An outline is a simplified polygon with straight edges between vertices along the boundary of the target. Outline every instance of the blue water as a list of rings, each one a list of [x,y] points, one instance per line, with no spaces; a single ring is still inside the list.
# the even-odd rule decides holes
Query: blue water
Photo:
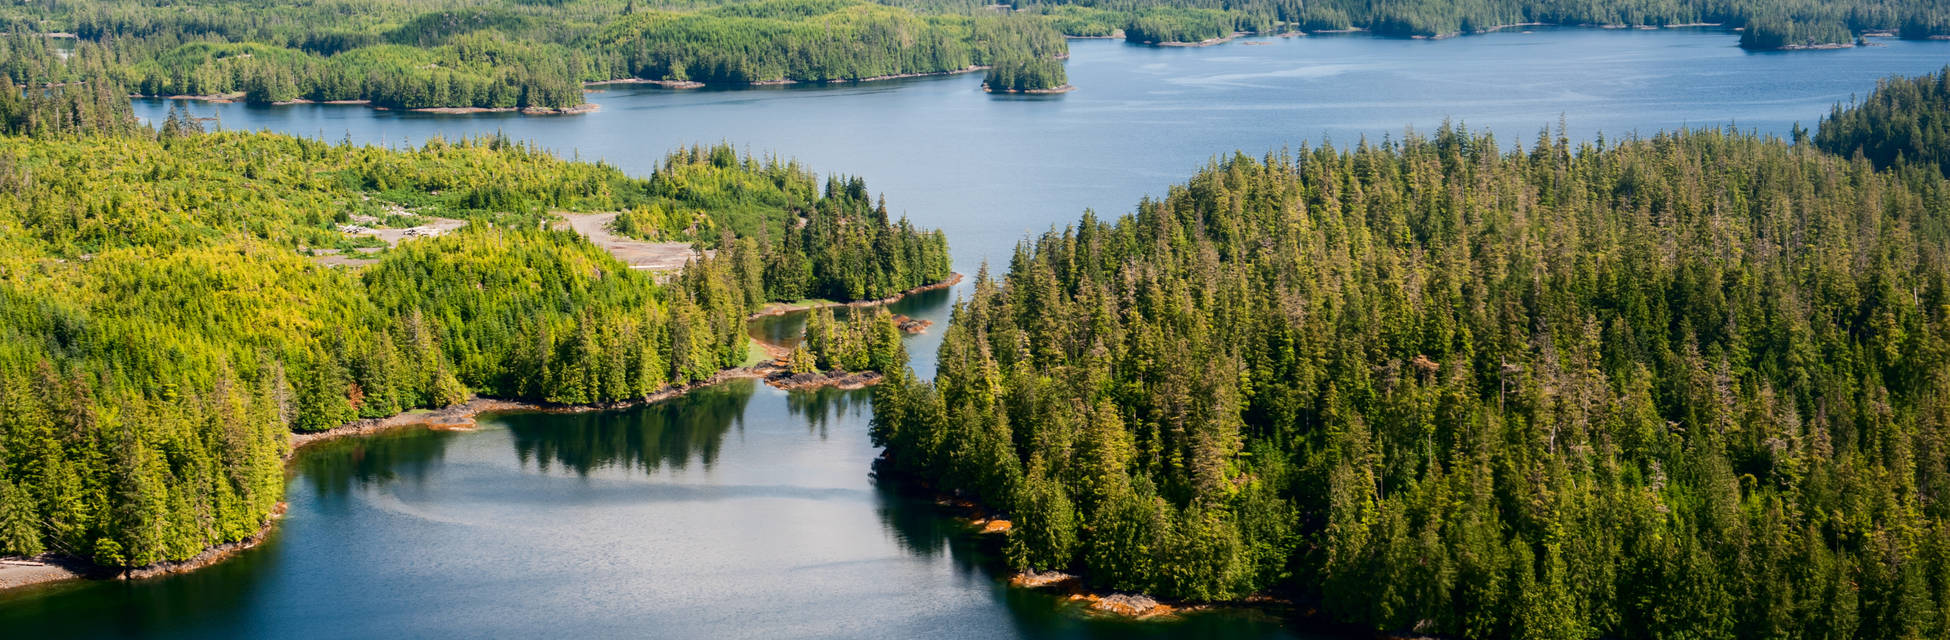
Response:
[[[786,393],[746,381],[706,390],[666,404],[622,412],[491,417],[474,433],[411,431],[333,443],[305,452],[292,469],[289,515],[272,540],[223,564],[187,575],[136,583],[73,583],[0,597],[0,629],[5,637],[472,637],[617,636],[742,638],[1259,637],[1308,636],[1307,623],[1227,610],[1160,625],[1093,618],[1059,598],[1002,586],[986,542],[927,499],[871,479],[867,396],[859,392]],[[1072,42],[1071,95],[1026,98],[986,96],[974,75],[853,86],[706,91],[622,88],[591,94],[600,111],[575,117],[437,116],[334,106],[188,105],[232,127],[395,145],[496,132],[642,174],[673,146],[726,140],[757,152],[796,157],[819,171],[858,174],[919,224],[947,230],[961,271],[1005,260],[1022,236],[1073,220],[1087,207],[1113,215],[1181,180],[1217,155],[1430,131],[1448,119],[1494,133],[1506,146],[1526,145],[1561,119],[1572,138],[1616,137],[1688,126],[1725,126],[1783,135],[1797,122],[1812,128],[1831,105],[1870,91],[1881,75],[1930,73],[1950,62],[1950,43],[1908,42],[1833,52],[1747,53],[1722,32],[1562,30],[1419,41],[1344,36],[1262,40],[1201,49],[1149,48],[1108,41]],[[955,291],[904,301],[896,311],[944,322]],[[917,370],[930,376],[940,325],[909,342]],[[169,103],[139,100],[138,114],[160,120]],[[768,321],[759,331],[792,331],[788,319]]]

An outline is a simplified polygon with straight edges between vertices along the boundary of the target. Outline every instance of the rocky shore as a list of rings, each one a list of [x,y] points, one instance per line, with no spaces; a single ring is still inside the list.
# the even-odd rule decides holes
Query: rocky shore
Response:
[[[895,314],[893,319],[899,329],[908,334],[917,334],[925,332],[926,329],[932,326],[934,322],[930,320],[917,319],[903,314]]]
[[[879,383],[884,376],[874,371],[792,374],[779,365],[787,350],[759,340],[770,359],[753,366],[721,370],[709,378],[692,383],[668,386],[644,397],[615,402],[569,405],[476,396],[461,404],[435,409],[418,409],[379,418],[360,419],[325,431],[291,434],[286,459],[288,464],[303,447],[341,438],[363,436],[409,427],[421,427],[445,430],[469,430],[475,428],[477,417],[483,413],[513,411],[576,413],[627,408],[669,400],[696,389],[736,379],[759,379],[776,388],[791,390],[824,388],[859,389]],[[84,578],[142,579],[190,571],[216,563],[264,541],[284,512],[285,504],[280,502],[256,533],[244,539],[215,545],[188,559],[127,568],[102,567],[85,559],[57,554],[46,554],[32,558],[0,558],[0,591],[53,582]],[[891,303],[911,294],[951,287],[963,280],[961,274],[952,274],[947,280],[913,289],[881,300],[813,306],[776,305],[750,317],[754,318],[825,306],[869,307]],[[933,323],[902,315],[896,321],[905,333],[920,333]]]

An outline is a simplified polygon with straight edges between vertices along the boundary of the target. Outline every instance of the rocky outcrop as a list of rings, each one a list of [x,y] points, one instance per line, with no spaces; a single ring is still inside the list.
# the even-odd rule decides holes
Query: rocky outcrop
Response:
[[[1096,599],[1089,608],[1094,611],[1141,619],[1174,613],[1172,606],[1161,604],[1151,597],[1140,594],[1114,594]]]
[[[1077,580],[1076,576],[1058,571],[1037,572],[1032,570],[1019,573],[1010,579],[1010,585],[1027,588],[1039,588],[1069,584]]]
[[[893,319],[899,329],[905,333],[910,334],[920,334],[935,323],[930,320],[924,320],[915,318],[902,314],[896,314]]]

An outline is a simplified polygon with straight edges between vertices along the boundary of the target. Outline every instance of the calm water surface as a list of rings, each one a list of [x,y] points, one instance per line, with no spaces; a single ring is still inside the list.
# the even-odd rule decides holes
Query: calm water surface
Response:
[[[1197,615],[1171,625],[1092,619],[1055,598],[999,586],[989,548],[931,503],[872,480],[866,394],[834,391],[789,394],[745,380],[653,407],[599,414],[493,416],[474,432],[405,431],[307,450],[293,467],[289,515],[271,541],[230,561],[193,574],[131,584],[83,582],[0,596],[0,628],[6,637],[521,637],[583,635],[665,637],[1307,637],[1307,631],[1239,611]],[[1432,130],[1447,119],[1494,131],[1506,145],[1527,144],[1562,117],[1574,138],[1617,137],[1685,126],[1727,126],[1783,135],[1796,122],[1812,127],[1832,103],[1869,92],[1880,75],[1929,73],[1950,63],[1950,43],[1907,43],[1835,52],[1747,54],[1726,33],[1548,30],[1427,42],[1321,36],[1197,49],[1156,49],[1105,41],[1073,41],[1069,73],[1079,92],[1057,97],[1005,98],[982,95],[975,75],[854,86],[682,92],[624,87],[591,95],[603,109],[580,117],[434,116],[329,106],[189,105],[226,126],[392,145],[497,132],[644,175],[673,146],[727,140],[757,152],[800,158],[818,171],[857,173],[918,223],[948,231],[959,269],[970,274],[986,260],[1004,264],[1015,241],[1092,209],[1115,214],[1177,182],[1217,155]],[[942,291],[902,302],[897,311],[941,322],[957,292]],[[931,376],[940,325],[908,343],[919,373]],[[756,322],[753,332],[775,337],[796,333],[799,318]],[[169,103],[139,100],[137,114],[159,121]]]

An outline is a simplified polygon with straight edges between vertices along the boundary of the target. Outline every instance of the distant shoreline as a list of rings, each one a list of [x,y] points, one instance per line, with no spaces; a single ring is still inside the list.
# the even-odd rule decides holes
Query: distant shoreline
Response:
[[[1321,35],[1368,33],[1379,37],[1415,40],[1444,40],[1467,35],[1480,35],[1513,29],[1537,27],[1573,29],[1628,30],[1724,28],[1722,23],[1700,22],[1653,25],[1601,24],[1592,23],[1570,24],[1535,22],[1496,25],[1469,31],[1410,35],[1376,34],[1362,27],[1258,33],[1240,32],[1195,42],[1147,42],[1124,40],[1131,44],[1156,47],[1197,48],[1216,46],[1247,37],[1293,37]],[[691,80],[657,80],[637,78],[623,78],[583,82],[584,91],[597,92],[610,85],[644,84],[675,90],[714,88],[732,89],[773,86],[810,85],[835,85],[965,74],[989,69],[988,65],[971,65],[957,70],[892,74],[852,79],[807,80],[779,79],[737,83],[709,83]],[[403,110],[410,112],[452,115],[469,115],[491,113],[519,113],[523,115],[579,115],[599,110],[599,104],[587,102],[567,107],[430,107]],[[203,101],[217,103],[241,102],[245,95],[242,91],[219,94],[191,95],[163,95],[131,94],[130,98]],[[357,105],[379,110],[397,110],[372,105],[370,100],[341,100],[319,101],[296,99],[271,103],[275,106],[306,104]],[[1762,51],[1818,51],[1847,49],[1859,46],[1851,42],[1782,46]],[[1121,29],[1108,36],[1063,36],[1068,40],[1113,40],[1125,37]],[[1860,37],[1895,37],[1893,32],[1864,31]],[[1932,35],[1922,41],[1950,41],[1950,35]],[[990,92],[995,93],[1038,93],[1034,92]],[[1041,93],[1063,93],[1045,90]]]
[[[1075,86],[1067,83],[1057,87],[1042,89],[999,89],[991,88],[985,83],[982,88],[987,93],[999,95],[1052,95],[1068,93],[1077,90]]]
[[[588,102],[565,107],[429,107],[402,109],[373,105],[371,101],[364,99],[317,101],[302,98],[272,102],[270,106],[287,106],[309,104],[364,106],[377,111],[398,111],[424,113],[459,115],[490,113],[520,113],[524,115],[576,115],[596,111],[601,105]],[[236,103],[244,100],[246,94],[242,92],[194,95],[188,94],[167,95],[129,94],[131,99],[180,100],[219,103]]]
[[[836,85],[875,82],[891,80],[957,75],[988,70],[990,65],[971,65],[960,69],[942,71],[889,74],[858,78],[841,78],[822,80],[799,80],[786,78],[741,82],[710,83],[692,80],[659,80],[636,78],[623,78],[582,83],[585,88],[613,85],[646,84],[677,90],[684,90],[717,87],[722,88],[747,88],[752,87],[806,85]]]

